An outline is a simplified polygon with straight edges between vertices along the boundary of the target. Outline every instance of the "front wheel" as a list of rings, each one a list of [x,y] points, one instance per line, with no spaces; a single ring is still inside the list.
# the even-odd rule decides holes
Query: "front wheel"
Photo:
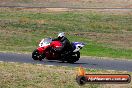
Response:
[[[40,61],[45,58],[45,55],[43,55],[39,54],[38,50],[36,49],[35,49],[32,54],[33,61],[34,60],[40,60]]]

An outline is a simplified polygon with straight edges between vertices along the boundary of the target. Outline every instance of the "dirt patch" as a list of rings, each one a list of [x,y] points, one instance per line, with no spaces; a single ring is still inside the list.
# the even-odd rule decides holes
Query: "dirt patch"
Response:
[[[9,6],[7,5],[12,6],[36,6],[36,7],[40,6],[47,7],[45,6],[50,7],[56,7],[60,8],[65,7],[76,7],[80,8],[78,7],[82,8],[84,7],[86,8],[93,7],[97,7],[110,8],[108,7],[112,8],[116,8],[130,6],[132,1],[132,0],[5,0],[7,1],[3,0],[0,0],[0,5],[5,6]]]
[[[67,11],[71,11],[71,9],[67,8],[46,8],[46,10],[51,11],[60,12],[64,11],[62,12]]]
[[[38,12],[36,13],[41,12],[39,13],[44,12],[62,12],[73,11],[73,9],[65,8],[4,8],[7,9],[11,9],[9,10],[13,9],[17,11],[31,12]]]
[[[0,8],[0,11],[4,12],[2,11],[9,12],[20,12],[18,11],[27,12],[33,12],[37,13],[50,12],[81,12],[79,13],[84,12],[94,12],[107,14],[111,14],[124,15],[129,15],[127,14],[132,15],[132,9],[79,9],[65,8]]]

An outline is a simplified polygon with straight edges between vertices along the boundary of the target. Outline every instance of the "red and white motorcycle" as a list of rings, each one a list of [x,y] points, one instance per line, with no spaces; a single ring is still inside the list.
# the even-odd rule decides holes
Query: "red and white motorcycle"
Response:
[[[60,41],[52,41],[52,39],[50,38],[45,38],[44,40],[43,38],[39,44],[39,47],[33,51],[32,56],[33,59],[36,60],[40,60],[40,61],[45,58],[45,59],[50,60],[59,60],[65,62],[65,61],[69,63],[73,63],[79,60],[80,56],[80,51],[79,53],[80,49],[82,49],[83,48],[85,44],[80,42],[75,42],[71,43],[71,44],[73,48],[71,51],[73,51],[67,54],[69,55],[66,55],[62,60],[62,57],[60,53],[54,52],[53,53],[52,48],[58,48],[62,47],[62,45]]]

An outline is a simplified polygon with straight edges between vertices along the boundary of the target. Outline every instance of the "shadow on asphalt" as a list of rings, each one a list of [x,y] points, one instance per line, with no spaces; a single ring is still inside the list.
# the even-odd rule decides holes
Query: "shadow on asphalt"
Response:
[[[71,64],[78,64],[82,65],[83,64],[89,64],[87,63],[76,63],[78,62],[72,63],[63,62],[61,61],[54,60],[52,61],[46,61],[49,62],[54,63],[52,62],[56,63],[60,63]]]

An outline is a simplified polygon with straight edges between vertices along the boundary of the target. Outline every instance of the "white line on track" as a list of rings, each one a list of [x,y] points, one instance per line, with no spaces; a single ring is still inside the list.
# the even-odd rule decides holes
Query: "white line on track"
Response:
[[[49,66],[50,67],[55,65],[46,65],[44,66]],[[41,66],[45,64],[35,64]],[[17,63],[15,62],[6,62],[9,63]],[[0,63],[3,63],[5,61],[0,61]],[[22,63],[25,64],[29,64],[27,63]],[[66,65],[65,67],[67,67]]]
[[[0,63],[3,62],[5,61],[0,61]]]

